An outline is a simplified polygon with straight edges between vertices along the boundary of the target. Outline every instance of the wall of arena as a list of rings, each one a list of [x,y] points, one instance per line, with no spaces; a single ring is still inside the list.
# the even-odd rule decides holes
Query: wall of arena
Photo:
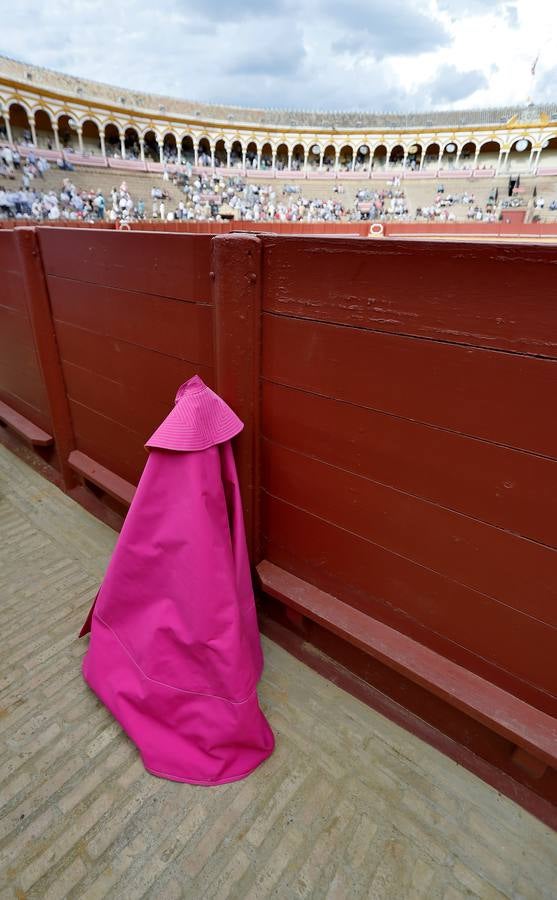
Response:
[[[300,113],[290,125],[284,125],[284,114],[276,113],[276,124],[269,122],[270,111],[261,112],[262,123],[250,121],[255,111],[198,105],[166,98],[156,107],[157,98],[136,93],[131,99],[117,94],[120,89],[65,76],[0,57],[0,138],[13,144],[28,143],[57,152],[66,149],[92,160],[119,157],[133,167],[170,163],[280,173],[297,172],[311,178],[355,177],[391,172],[407,177],[428,177],[466,171],[494,175],[508,173],[557,174],[557,115],[552,108],[527,108],[502,117],[493,112],[492,122],[485,122],[485,111],[476,113],[477,124],[458,125],[460,112],[448,112],[444,120],[440,113],[432,113],[430,126],[426,116],[386,116],[383,126],[370,116],[374,126],[353,127],[349,113],[339,126],[304,125],[305,114]],[[420,123],[410,128],[401,125],[412,118]],[[322,120],[335,118],[333,114],[322,113]],[[464,119],[475,118],[468,112]]]

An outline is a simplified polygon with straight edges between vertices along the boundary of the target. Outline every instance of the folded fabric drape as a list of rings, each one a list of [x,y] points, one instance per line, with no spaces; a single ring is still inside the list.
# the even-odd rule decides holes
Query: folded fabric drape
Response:
[[[82,633],[92,631],[83,666],[84,678],[139,748],[145,767],[155,775],[189,783],[211,785],[243,778],[273,752],[274,736],[260,708],[256,690],[263,664],[246,544],[239,488],[231,441],[244,425],[225,403],[196,376],[180,387],[174,408],[146,444],[150,454],[102,584]]]

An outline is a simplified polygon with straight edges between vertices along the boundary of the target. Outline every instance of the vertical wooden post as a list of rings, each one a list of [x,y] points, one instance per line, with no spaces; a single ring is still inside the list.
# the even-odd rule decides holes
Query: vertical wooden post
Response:
[[[260,501],[260,475],[259,466],[260,420],[261,287],[262,244],[256,235],[234,233],[216,236],[213,240],[212,268],[213,296],[215,307],[215,352],[216,390],[244,422],[244,428],[234,443],[236,462],[242,495],[247,542],[251,562],[254,567],[261,560],[259,511]]]
[[[15,238],[24,288],[26,307],[30,322],[38,360],[47,395],[54,439],[64,485],[67,490],[76,485],[77,479],[68,462],[69,454],[75,447],[73,428],[51,310],[46,281],[36,231],[31,227],[15,228]]]

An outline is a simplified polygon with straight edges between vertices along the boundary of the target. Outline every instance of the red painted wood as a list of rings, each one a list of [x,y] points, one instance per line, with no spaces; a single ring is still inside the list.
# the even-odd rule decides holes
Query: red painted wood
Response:
[[[32,445],[45,446],[51,445],[53,441],[52,436],[15,411],[6,404],[0,401],[0,421],[9,427],[21,437]]]
[[[211,236],[104,231],[71,229],[39,228],[38,231],[46,274],[112,287],[186,300],[208,302],[210,295],[209,270]]]
[[[426,568],[552,626],[557,628],[557,551],[413,496],[265,441],[262,448],[263,468],[263,486],[270,494]]]
[[[460,663],[460,647],[476,658],[468,658],[468,667],[483,675],[484,661],[552,696],[557,699],[557,670],[552,663],[555,652],[555,630],[535,619],[489,598],[388,550],[383,549],[356,535],[276,499],[263,494],[264,555],[268,560],[341,599],[355,608],[384,622]]]
[[[557,392],[557,361],[459,346],[266,314],[263,318],[263,375],[268,379],[408,419],[445,428],[456,432],[557,458],[557,425],[554,418],[539,414],[541,409],[550,409]]]
[[[265,382],[262,393],[262,432],[271,440],[344,469],[549,545],[557,546],[557,462],[380,413],[350,404]]]
[[[267,595],[261,597],[259,620],[262,633],[307,665],[370,707],[440,751],[553,828],[557,828],[557,770],[549,768],[541,779],[533,779],[511,761],[512,744],[475,720],[334,634],[306,618],[306,634],[302,636],[285,626],[284,605]]]
[[[127,290],[109,288],[65,278],[50,276],[48,282],[54,319],[104,336],[151,349],[160,353],[209,366],[213,364],[213,314],[210,306]]]
[[[473,243],[466,245],[452,243],[349,240],[321,240],[299,237],[286,240],[264,237],[264,310],[392,333],[400,333],[446,341],[557,357],[557,310],[551,289],[556,251],[551,247]]]
[[[121,423],[85,406],[74,400],[70,400],[70,408],[75,431],[77,448],[114,474],[133,484],[137,484],[147,459],[147,452],[144,448],[145,438],[130,430]]]
[[[335,633],[458,708],[518,745],[551,766],[557,766],[557,720],[536,709],[494,685],[391,628],[349,607],[336,597],[317,589],[312,585],[264,560],[258,565],[257,570],[263,589],[320,624],[324,624]]]
[[[18,413],[46,432],[51,433],[51,423],[46,393],[38,361],[33,333],[26,303],[26,295],[22,269],[14,230],[5,230],[0,234],[0,398]]]
[[[66,365],[71,364],[90,373],[93,380],[98,374],[100,381],[99,393],[103,391],[103,379],[121,385],[112,402],[116,405],[128,402],[127,416],[132,417],[142,413],[131,408],[141,401],[148,409],[152,399],[171,409],[177,387],[197,371],[211,387],[215,381],[213,369],[170,356],[158,353],[147,348],[112,339],[64,323],[56,322],[56,332],[61,355],[68,380],[74,383],[75,375],[66,370]]]
[[[128,506],[131,504],[135,491],[135,486],[124,480],[96,462],[85,454],[79,451],[72,451],[69,457],[69,463],[74,470],[113,497]]]
[[[106,378],[101,374],[67,362],[63,365],[69,398],[118,422],[131,431],[135,432],[139,440],[145,441],[171,410],[174,387],[170,386],[169,392],[163,392],[157,387],[148,392],[141,392],[135,386]],[[176,382],[172,378],[172,386]]]
[[[260,557],[259,540],[260,535],[259,516],[259,410],[260,326],[261,245],[257,237],[249,235],[224,235],[213,238],[213,256],[215,323],[216,390],[244,422],[244,429],[233,441],[242,498],[248,550],[252,563],[256,563]]]
[[[22,282],[27,314],[30,325],[40,377],[45,390],[51,431],[54,437],[57,463],[65,486],[70,489],[75,483],[75,477],[67,462],[69,454],[74,447],[74,437],[52,317],[44,272],[35,230],[31,228],[18,228],[15,232],[15,244],[19,266],[22,273]]]

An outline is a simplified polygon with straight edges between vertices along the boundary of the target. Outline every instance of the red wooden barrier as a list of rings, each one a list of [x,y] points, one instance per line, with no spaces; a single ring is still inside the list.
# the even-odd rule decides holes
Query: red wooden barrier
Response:
[[[55,328],[73,423],[76,449],[132,484],[136,484],[145,462],[144,441],[169,410],[177,386],[198,371],[209,385],[214,385],[213,322],[209,275],[211,237],[190,235],[64,231],[50,228],[38,230]]]
[[[546,248],[496,249],[481,246],[425,245],[265,238],[263,264],[263,480],[266,512],[263,521],[267,558],[439,651],[556,714],[557,670],[548,664],[555,646],[557,566],[557,429],[553,417],[544,414],[557,390],[557,315],[547,287],[556,251]]]
[[[557,252],[555,248],[227,233],[176,233],[49,228],[1,231],[0,420],[38,446],[50,437],[68,489],[78,475],[90,489],[128,505],[145,461],[144,441],[170,408],[177,385],[197,372],[237,410],[246,427],[235,443],[250,551],[266,594],[281,600],[280,608],[264,598],[264,609],[358,673],[437,736],[441,732],[475,755],[455,756],[472,767],[479,756],[527,787],[530,795],[557,801],[557,677],[554,661],[557,645],[557,427],[551,412],[557,387],[557,315],[550,290]]]

